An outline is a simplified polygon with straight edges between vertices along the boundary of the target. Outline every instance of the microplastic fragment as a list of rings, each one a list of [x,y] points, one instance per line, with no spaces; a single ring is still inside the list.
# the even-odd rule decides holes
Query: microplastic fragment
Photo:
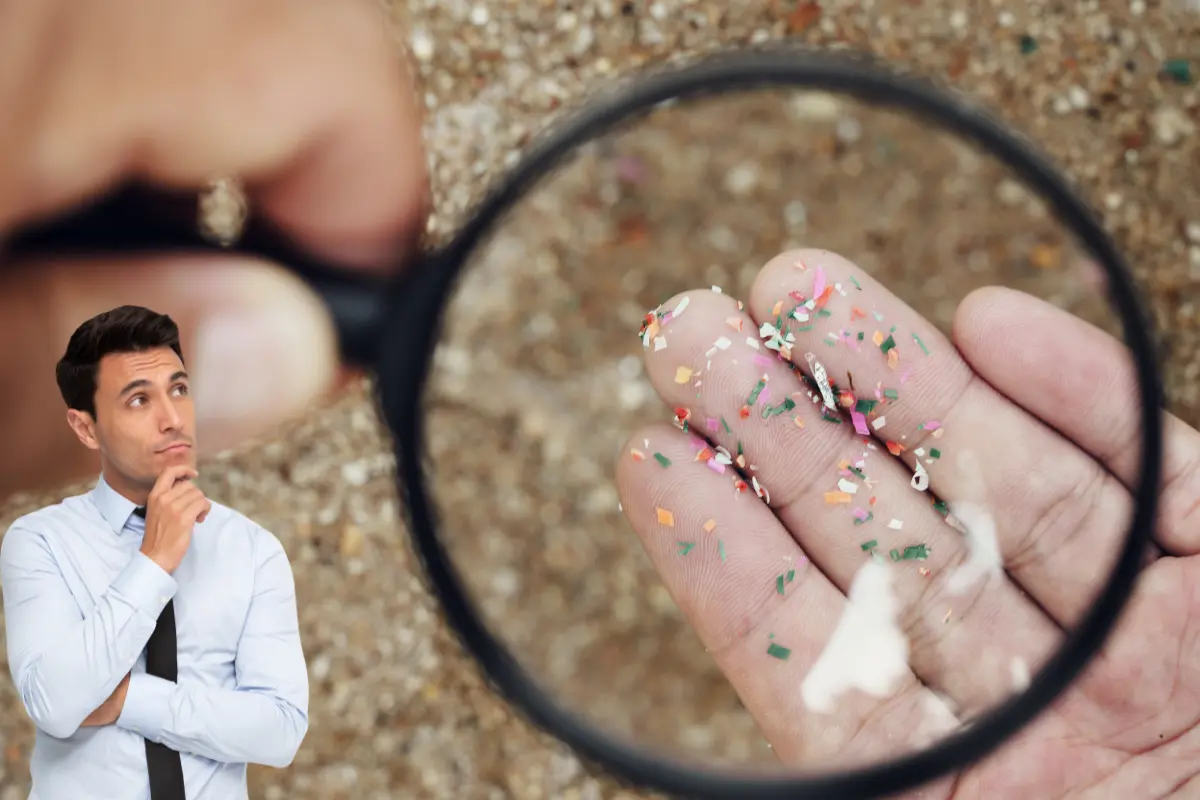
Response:
[[[844,478],[839,479],[838,486],[841,491],[851,495],[856,494],[858,489],[858,485]]]
[[[640,462],[645,460],[645,454],[640,450],[636,448],[631,448],[630,453],[634,461]]]
[[[723,540],[718,540],[718,551],[720,559],[724,562],[726,558],[725,546]]]
[[[676,372],[674,380],[676,384],[685,384],[691,379],[693,372],[691,368],[684,366],[678,366]]]
[[[795,403],[791,398],[787,398],[783,401],[775,406],[765,406],[762,414],[763,418],[769,418],[789,411],[795,407]]]
[[[886,423],[886,416],[881,416],[872,421],[872,428],[877,431],[885,427]]]
[[[861,549],[865,552],[868,552],[874,548],[878,546],[878,541],[873,539],[860,545]]]
[[[714,285],[711,288],[712,292],[716,294],[721,294],[724,292],[723,291],[720,286]]]
[[[892,530],[903,530],[903,523],[901,519],[894,518],[888,523],[888,528]]]
[[[790,655],[790,649],[772,642],[767,649],[767,654],[780,660],[787,660]]]
[[[814,380],[819,388],[824,405],[831,411],[836,411],[836,403],[834,397],[825,368],[820,362],[816,360],[816,356],[811,352],[805,354],[805,358],[812,371]]]
[[[890,556],[893,561],[911,560],[926,560],[928,557],[928,547],[924,544],[908,546],[902,551],[896,549],[890,550]]]
[[[939,449],[935,448],[931,448],[930,453],[930,457],[933,459],[940,459],[941,453]]]
[[[777,576],[776,583],[776,590],[779,595],[785,595],[785,579],[782,574]]]
[[[852,502],[852,498],[850,494],[840,491],[824,492],[824,499],[826,503],[830,505],[843,504],[848,504]]]
[[[919,491],[926,491],[929,486],[929,475],[919,461],[915,463],[914,474],[910,482],[911,487]]]
[[[722,336],[714,341],[714,346],[722,350],[728,349],[731,345],[731,340],[724,336]]]
[[[672,318],[676,318],[680,316],[688,306],[690,302],[690,298],[685,295],[679,302],[671,313]]]
[[[731,429],[723,416],[719,419],[726,433],[731,433]]]
[[[670,467],[672,462],[664,455],[660,453],[655,453],[654,456],[655,459],[664,469]]]
[[[884,397],[888,398],[890,400],[898,400],[899,396],[897,390],[893,389],[885,389],[883,392]]]
[[[930,355],[929,349],[918,335],[914,333],[912,337],[915,342],[919,346],[926,356]]]
[[[709,519],[704,523],[703,528],[704,531],[710,533],[715,529],[717,522],[713,519]]]
[[[730,317],[726,319],[726,324],[727,324],[736,331],[743,331],[743,319],[740,317]]]
[[[849,279],[854,286],[861,291],[862,287],[854,276],[850,276]]]
[[[823,268],[819,266],[816,269],[814,280],[813,295],[815,297],[820,296],[824,291],[826,287],[826,277]]]
[[[857,518],[854,523],[856,526],[865,524],[873,519],[873,512],[868,512],[864,518]]]
[[[851,411],[850,414],[856,432],[861,435],[870,435],[870,432],[867,426],[866,419],[864,415],[858,411]]]
[[[692,542],[685,542],[681,541],[677,542],[678,548],[678,554],[682,556],[686,555],[692,551],[696,545]]]
[[[654,338],[653,342],[655,352],[661,351],[667,347],[667,343],[665,337],[659,336]]]
[[[766,387],[767,377],[765,374],[758,382],[750,394],[745,404],[747,406],[753,406],[757,401],[761,392]]]
[[[674,525],[674,517],[672,512],[661,508],[656,507],[657,521],[664,526],[673,527]]]

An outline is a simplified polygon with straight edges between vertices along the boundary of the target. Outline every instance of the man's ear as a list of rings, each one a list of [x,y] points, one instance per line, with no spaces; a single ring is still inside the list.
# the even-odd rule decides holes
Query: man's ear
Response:
[[[67,409],[67,421],[69,426],[84,446],[92,450],[99,450],[99,443],[95,433],[95,423],[93,418],[89,413],[75,409]]]

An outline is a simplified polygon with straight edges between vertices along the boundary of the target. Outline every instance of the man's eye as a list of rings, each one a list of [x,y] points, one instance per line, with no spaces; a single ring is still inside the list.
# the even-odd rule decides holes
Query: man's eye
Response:
[[[187,395],[189,392],[189,386],[182,384],[177,385],[175,390],[177,394],[182,395]]]
[[[132,397],[129,404],[132,406],[137,406],[143,404],[145,401],[145,396],[138,396]]]

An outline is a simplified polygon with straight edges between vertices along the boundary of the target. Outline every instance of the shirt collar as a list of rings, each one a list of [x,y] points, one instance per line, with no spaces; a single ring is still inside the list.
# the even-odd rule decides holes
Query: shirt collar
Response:
[[[92,493],[93,501],[103,517],[115,533],[121,533],[137,505],[113,489],[101,474]]]

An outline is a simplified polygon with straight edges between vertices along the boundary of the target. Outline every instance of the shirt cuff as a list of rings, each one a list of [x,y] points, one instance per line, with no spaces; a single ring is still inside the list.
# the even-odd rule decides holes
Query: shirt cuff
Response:
[[[177,590],[177,583],[173,577],[142,552],[138,551],[130,562],[114,581],[110,587],[151,619],[156,621],[169,601],[173,598]]]
[[[151,741],[160,742],[164,730],[170,720],[172,695],[176,687],[176,683],[145,673],[132,673],[130,678],[123,708],[116,722],[117,726],[137,734]]]

